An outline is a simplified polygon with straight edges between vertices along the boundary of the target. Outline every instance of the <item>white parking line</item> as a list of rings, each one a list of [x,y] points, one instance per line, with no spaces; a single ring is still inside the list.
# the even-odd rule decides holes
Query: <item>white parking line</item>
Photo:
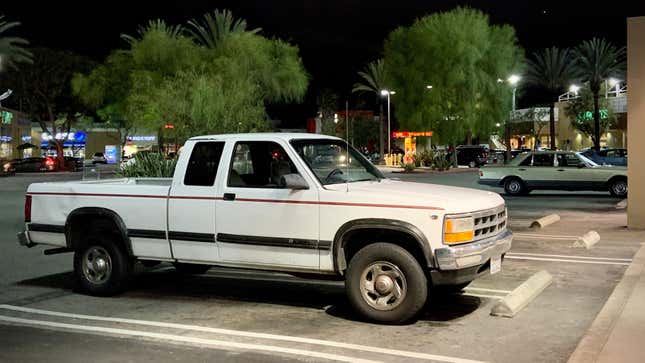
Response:
[[[466,287],[465,290],[472,290],[490,292],[497,293],[501,293],[506,294],[512,292],[509,290],[504,290],[492,289],[486,288],[472,287],[468,286],[470,287]]]
[[[346,362],[356,362],[371,363],[377,361],[361,359],[353,357],[310,351],[306,350],[256,344],[241,343],[176,335],[115,328],[111,328],[73,324],[61,323],[48,321],[17,318],[0,315],[0,321],[4,321],[32,326],[42,326],[92,332],[149,338],[186,343],[198,344],[226,348],[232,348],[281,353]]]
[[[619,258],[607,258],[601,257],[579,256],[564,255],[548,254],[529,253],[519,252],[512,252],[507,254],[507,256],[513,256],[522,255],[531,256],[546,257],[561,258],[559,257],[572,259],[595,260],[618,261],[623,262],[631,262],[633,259]]]
[[[478,361],[438,355],[406,351],[390,349],[346,343],[308,338],[304,338],[291,336],[233,330],[191,325],[120,318],[106,317],[68,313],[1,304],[0,309],[52,316],[99,321],[169,328],[204,332],[225,335],[240,336],[250,338],[267,339],[292,342],[325,346],[386,354],[410,358],[429,360],[434,360],[443,362],[466,363],[477,363]]]
[[[566,262],[588,264],[594,264],[617,265],[629,265],[629,262],[621,262],[599,261],[579,260],[573,259],[569,259],[547,258],[535,257],[521,256],[509,255],[507,254],[505,258],[509,259],[526,260],[544,261],[559,262]]]

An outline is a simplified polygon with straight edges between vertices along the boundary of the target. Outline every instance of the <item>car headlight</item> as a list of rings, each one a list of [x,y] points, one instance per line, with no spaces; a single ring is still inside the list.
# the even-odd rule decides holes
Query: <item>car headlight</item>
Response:
[[[474,236],[474,221],[473,217],[467,217],[451,218],[449,217],[445,219],[444,230],[444,243],[449,244],[454,244],[468,242],[473,240]]]

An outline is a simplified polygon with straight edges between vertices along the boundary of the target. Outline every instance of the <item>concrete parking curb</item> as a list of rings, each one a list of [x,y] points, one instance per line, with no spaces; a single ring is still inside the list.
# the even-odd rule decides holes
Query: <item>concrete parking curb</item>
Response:
[[[595,231],[589,231],[580,237],[574,242],[573,247],[583,247],[587,249],[591,249],[594,245],[600,241],[600,237],[598,233]]]
[[[547,271],[543,270],[536,273],[515,289],[496,304],[495,304],[491,310],[491,315],[506,317],[513,317],[530,303],[534,299],[547,287],[552,283],[553,278]]]
[[[540,218],[536,220],[531,223],[530,228],[543,228],[547,226],[557,222],[560,221],[560,216],[557,214],[551,214]]]
[[[602,354],[607,361],[625,361],[624,357],[611,357],[605,350],[607,343],[615,329],[618,321],[635,289],[640,280],[645,278],[645,243],[636,253],[631,263],[625,272],[623,277],[614,290],[586,333],[581,340],[569,359],[567,363],[577,363],[598,362]],[[629,331],[630,336],[637,339],[644,334],[645,328],[641,326],[639,331]],[[641,356],[643,355],[641,346],[636,345],[630,348],[633,354],[640,352]],[[628,354],[630,353],[622,350],[622,354]]]

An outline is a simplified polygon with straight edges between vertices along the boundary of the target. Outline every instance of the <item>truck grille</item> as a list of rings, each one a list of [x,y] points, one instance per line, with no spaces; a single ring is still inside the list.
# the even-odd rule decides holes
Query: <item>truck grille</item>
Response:
[[[495,236],[506,229],[506,223],[507,219],[505,205],[500,206],[495,208],[473,213],[475,231],[474,232],[474,237],[473,241],[479,240]]]

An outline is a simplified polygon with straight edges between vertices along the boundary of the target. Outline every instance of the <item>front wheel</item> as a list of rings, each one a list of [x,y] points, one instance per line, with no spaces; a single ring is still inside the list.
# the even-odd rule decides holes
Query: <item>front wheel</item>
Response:
[[[125,289],[126,283],[131,271],[132,263],[128,256],[121,247],[112,242],[100,237],[90,236],[85,244],[76,250],[74,256],[74,272],[76,280],[81,291],[90,295],[101,296],[110,296],[121,292]]]
[[[403,323],[409,321],[419,313],[425,304],[427,297],[427,279],[420,265],[410,253],[399,246],[388,243],[376,243],[367,246],[357,252],[350,261],[346,274],[346,293],[353,308],[362,316],[373,321],[387,323]]]
[[[518,178],[509,178],[504,184],[504,188],[506,193],[513,196],[517,196],[526,193],[526,187],[525,187],[523,182]]]
[[[615,197],[622,198],[626,197],[627,195],[627,181],[628,180],[620,178],[622,179],[615,179],[615,180],[611,182],[609,190],[611,195]]]

